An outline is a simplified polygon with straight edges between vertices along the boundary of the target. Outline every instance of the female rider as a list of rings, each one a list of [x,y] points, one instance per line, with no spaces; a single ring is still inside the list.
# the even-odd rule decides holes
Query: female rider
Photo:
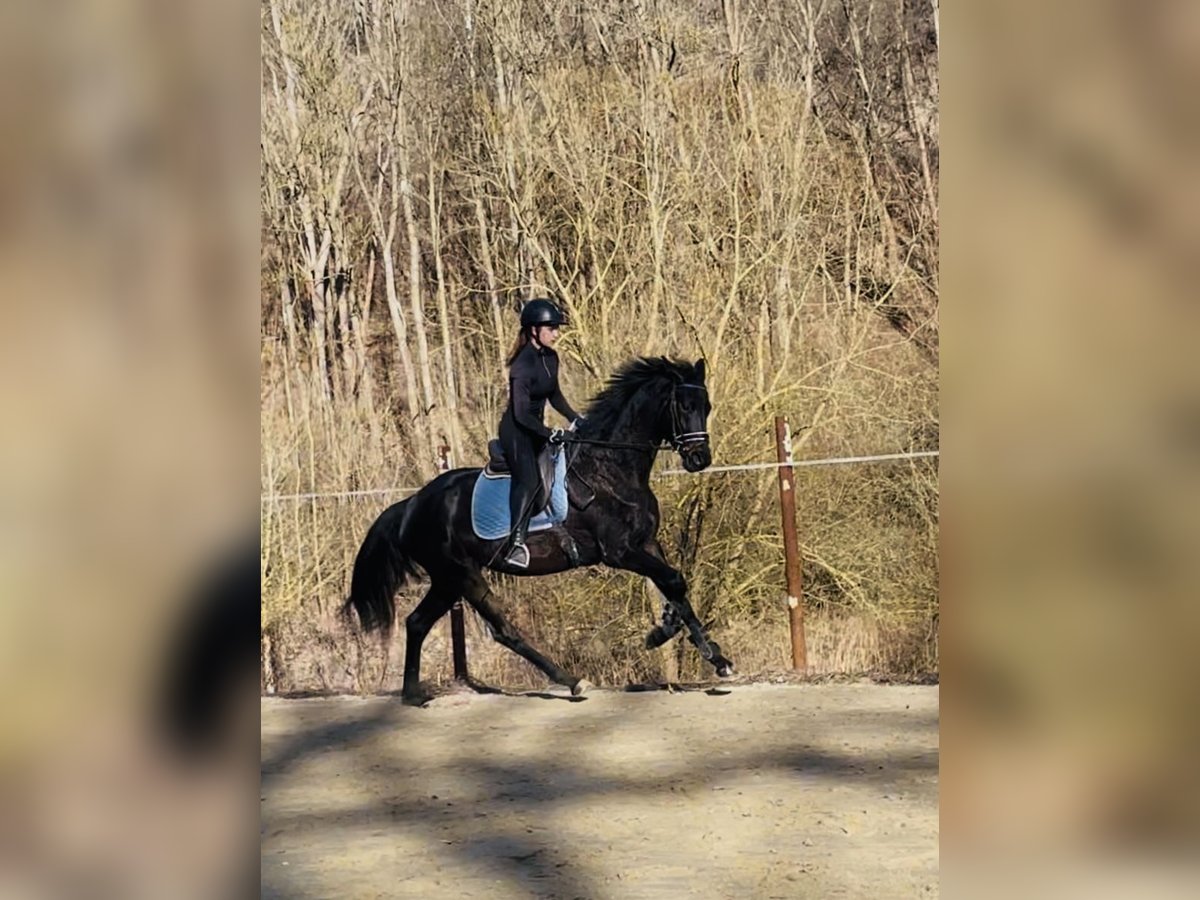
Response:
[[[505,562],[516,568],[527,568],[530,560],[526,539],[529,518],[535,511],[532,507],[541,489],[538,457],[547,442],[561,444],[567,439],[562,429],[548,429],[542,421],[546,400],[575,427],[581,418],[564,398],[558,385],[559,357],[552,348],[566,319],[562,310],[549,299],[534,299],[524,305],[520,318],[521,330],[508,359],[509,373],[509,403],[499,425],[499,436],[511,473],[510,511],[513,528]]]

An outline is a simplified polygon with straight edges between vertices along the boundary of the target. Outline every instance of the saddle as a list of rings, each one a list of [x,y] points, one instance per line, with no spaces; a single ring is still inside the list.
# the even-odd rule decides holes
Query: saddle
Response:
[[[570,504],[579,509],[585,509],[595,499],[595,493],[577,474],[571,471],[571,464],[579,445],[572,445],[567,448],[568,473],[567,487]],[[504,454],[503,445],[499,439],[494,438],[487,443],[488,460],[483,472],[484,477],[491,479],[507,478],[511,477],[511,470]],[[553,482],[554,462],[550,445],[546,446],[539,458],[539,465],[543,490],[542,497],[548,496]]]
[[[511,474],[492,474],[485,467],[476,478],[471,501],[471,520],[474,533],[483,540],[496,540],[508,537],[512,529],[510,502]],[[546,452],[540,456],[539,463],[549,463],[548,473],[543,465],[541,474],[547,477],[548,488],[541,497],[535,499],[535,512],[528,521],[529,534],[553,528],[567,519],[569,502],[565,488],[566,474],[566,459],[563,453]]]

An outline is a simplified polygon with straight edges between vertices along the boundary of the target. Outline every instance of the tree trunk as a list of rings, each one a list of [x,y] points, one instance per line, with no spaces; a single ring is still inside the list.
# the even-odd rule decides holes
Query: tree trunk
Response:
[[[431,134],[428,146],[429,158],[428,177],[429,215],[431,242],[435,265],[436,285],[436,297],[443,349],[443,360],[445,375],[445,415],[443,419],[447,428],[447,437],[456,461],[462,459],[461,428],[458,418],[458,392],[453,353],[453,336],[448,305],[444,266],[442,254],[440,226],[439,182],[436,177],[434,160],[435,154],[434,138]]]

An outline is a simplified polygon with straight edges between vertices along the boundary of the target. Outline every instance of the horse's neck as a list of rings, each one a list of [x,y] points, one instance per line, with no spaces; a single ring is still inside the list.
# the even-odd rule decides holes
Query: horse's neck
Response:
[[[640,396],[629,403],[606,434],[598,435],[598,439],[624,443],[645,444],[656,448],[661,438],[660,410],[652,399]],[[625,454],[633,458],[622,460],[622,467],[635,474],[639,481],[647,481],[657,454],[657,449],[644,453],[632,452]]]

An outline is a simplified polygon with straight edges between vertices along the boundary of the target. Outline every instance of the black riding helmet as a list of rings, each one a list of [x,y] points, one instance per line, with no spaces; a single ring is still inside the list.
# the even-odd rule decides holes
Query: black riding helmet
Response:
[[[566,324],[566,315],[555,303],[548,299],[541,298],[532,300],[525,304],[521,310],[520,317],[520,323],[522,327],[548,326],[560,326]]]

